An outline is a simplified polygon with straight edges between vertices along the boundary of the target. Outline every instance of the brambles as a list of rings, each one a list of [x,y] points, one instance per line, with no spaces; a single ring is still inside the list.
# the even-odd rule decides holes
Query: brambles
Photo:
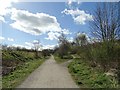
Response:
[[[102,72],[98,70],[98,71],[92,68],[87,64],[85,63],[81,60],[74,60],[74,61],[70,63],[68,67],[69,69],[69,71],[72,75],[78,85],[82,85],[80,86],[87,88],[85,87],[90,88],[116,88],[117,86],[117,81],[116,81],[113,79],[105,75],[104,72]]]

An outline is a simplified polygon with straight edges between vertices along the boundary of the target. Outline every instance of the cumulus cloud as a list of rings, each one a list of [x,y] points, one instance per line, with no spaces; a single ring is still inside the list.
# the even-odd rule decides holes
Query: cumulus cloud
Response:
[[[32,42],[25,42],[24,45],[18,44],[12,44],[11,46],[23,48],[30,49],[34,48],[34,44],[32,43],[37,40],[35,40]]]
[[[58,39],[58,38],[60,35],[60,33],[56,32],[49,32],[48,35],[47,39],[46,37],[45,39],[49,40]]]
[[[36,46],[39,47],[39,51],[43,50],[42,49],[42,46],[40,42],[38,40],[34,40],[31,42],[25,42],[25,47],[28,47],[34,49]]]
[[[0,35],[0,40],[4,40],[5,38],[1,36]]]
[[[27,42],[25,42],[26,45],[31,47],[32,48],[33,47],[33,43]]]
[[[70,5],[74,2],[76,2],[78,4],[82,3],[79,1],[81,0],[69,0],[66,2]]]
[[[79,7],[79,6],[82,2],[79,0],[68,0],[67,2],[68,8],[73,9],[75,9]]]
[[[71,15],[75,23],[80,24],[85,24],[87,22],[85,21],[89,21],[93,20],[93,19],[92,15],[88,14],[83,10],[75,9],[76,10],[71,10],[66,9],[60,13],[63,13],[67,15]]]
[[[33,44],[34,43],[38,42],[38,40],[33,40]]]
[[[58,40],[58,38],[61,34],[62,31],[62,33],[67,35],[72,33],[68,31],[70,30],[64,29],[62,29],[61,32],[49,32],[48,31],[48,35],[47,33],[48,37],[44,39],[51,40],[55,39]]]
[[[0,16],[0,21],[5,22],[5,21],[4,17]]]
[[[13,47],[25,48],[28,49],[34,49],[34,45],[33,42],[26,42],[23,44],[14,44],[7,46],[12,48]],[[40,46],[38,50],[40,51],[46,49],[53,49],[57,46],[58,46],[58,44],[56,45],[40,45]]]
[[[15,40],[13,38],[9,38],[6,40],[11,41],[13,42]]]
[[[54,49],[56,46],[57,45],[44,45],[42,49]]]
[[[14,20],[14,21],[15,22],[10,25],[14,28],[30,34],[36,35],[40,35],[41,33],[45,33],[49,31],[56,31],[58,32],[59,31],[60,33],[61,29],[59,23],[57,21],[56,17],[52,16],[51,16],[48,14],[42,13],[38,13],[34,14],[29,12],[30,11],[20,10],[14,9],[12,10],[11,19]]]
[[[5,39],[5,38],[1,36],[0,37],[0,41],[6,40]]]
[[[5,22],[4,16],[6,16],[9,12],[10,14],[10,8],[12,7],[12,3],[15,2],[19,1],[17,0],[0,0],[0,21]]]
[[[64,31],[66,33],[64,34],[69,34],[69,30],[63,29],[60,27],[60,25],[57,20],[55,16],[52,16],[48,14],[42,13],[35,13],[35,14],[25,10],[18,10],[14,8],[12,10],[11,16],[11,20],[15,21],[9,25],[13,26],[12,27],[18,30],[34,35],[37,35],[46,34],[47,32],[48,38],[45,38],[50,40],[57,39],[56,35],[57,37],[59,33],[60,32]]]
[[[31,49],[31,47],[27,45],[14,44],[13,44],[10,46],[8,47],[17,47],[22,48]]]
[[[69,43],[70,42],[73,42],[74,41],[73,37],[72,37],[68,38]]]
[[[54,47],[58,45],[42,45],[39,43],[39,49],[38,50],[40,51],[46,49],[53,49],[56,48]],[[33,42],[25,42],[25,46],[24,47],[28,49],[30,48],[34,48],[34,44],[32,44],[39,41],[37,40],[33,40]]]

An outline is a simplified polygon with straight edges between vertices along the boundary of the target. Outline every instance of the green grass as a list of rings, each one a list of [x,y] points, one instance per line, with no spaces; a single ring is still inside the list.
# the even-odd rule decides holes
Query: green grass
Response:
[[[62,59],[59,57],[54,55],[54,58],[57,63],[62,63],[67,61],[71,59]]]
[[[107,76],[102,72],[100,70],[98,71],[95,69],[94,69],[91,67],[86,63],[85,63],[79,59],[75,59],[74,61],[70,63],[68,67],[69,69],[69,71],[73,77],[73,78],[78,85],[82,88],[82,87],[85,88],[83,87],[88,88],[114,88],[118,87],[117,82],[118,81],[112,78]]]
[[[16,70],[7,75],[2,77],[2,88],[14,88],[18,85],[23,81],[24,81],[27,76],[42,64],[44,61],[43,59],[34,59],[36,60],[31,60],[25,63],[20,66],[18,66]]]

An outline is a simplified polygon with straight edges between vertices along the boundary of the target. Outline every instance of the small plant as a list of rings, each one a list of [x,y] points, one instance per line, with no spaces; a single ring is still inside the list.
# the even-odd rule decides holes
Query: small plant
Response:
[[[97,71],[82,61],[80,60],[74,60],[74,61],[70,63],[68,67],[70,72],[74,78],[76,82],[78,85],[82,85],[83,87],[94,88],[116,88],[117,86],[116,82],[117,83],[118,82],[114,79],[112,79],[104,74],[104,72],[101,72]]]

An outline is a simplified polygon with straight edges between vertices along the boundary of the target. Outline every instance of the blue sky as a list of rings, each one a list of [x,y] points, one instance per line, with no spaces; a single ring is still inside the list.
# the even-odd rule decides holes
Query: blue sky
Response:
[[[2,23],[2,36],[0,36],[0,38],[3,44],[6,44],[10,46],[19,46],[23,47],[30,48],[34,45],[31,44],[36,41],[36,39],[40,41],[40,43],[43,47],[44,48],[53,48],[58,42],[57,37],[59,37],[61,30],[67,36],[68,40],[72,41],[74,37],[75,37],[77,32],[83,32],[90,36],[90,31],[89,24],[88,22],[92,20],[92,15],[96,5],[96,3],[92,2],[88,3],[88,2],[77,3],[69,2],[68,3],[64,2],[43,2],[45,3],[39,2],[18,2],[16,3],[12,3],[9,7],[5,8],[7,12],[3,15],[0,15],[0,19],[1,19]],[[2,17],[3,17],[2,20],[1,17]]]

